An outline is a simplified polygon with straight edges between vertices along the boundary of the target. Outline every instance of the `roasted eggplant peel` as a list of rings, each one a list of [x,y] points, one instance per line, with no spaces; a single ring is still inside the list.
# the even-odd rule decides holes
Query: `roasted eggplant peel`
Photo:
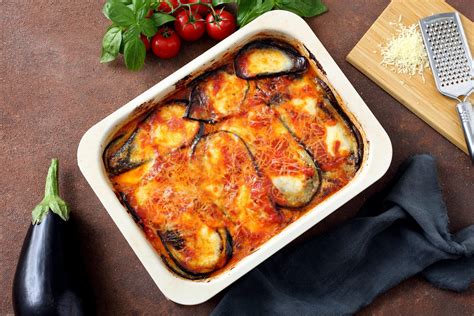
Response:
[[[226,63],[206,73],[178,90],[174,96],[189,96],[189,101],[167,101],[156,105],[152,111],[129,122],[116,133],[104,152],[104,164],[117,196],[143,231],[168,268],[181,277],[193,280],[209,278],[233,266],[310,209],[345,186],[356,174],[364,155],[360,133],[340,106],[335,94],[317,69],[317,65],[309,61],[290,45],[280,41],[258,40],[246,45]]]

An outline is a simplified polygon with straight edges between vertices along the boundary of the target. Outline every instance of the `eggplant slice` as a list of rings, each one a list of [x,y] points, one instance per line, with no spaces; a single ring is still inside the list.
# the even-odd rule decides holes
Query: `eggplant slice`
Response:
[[[170,260],[167,264],[170,268],[176,266],[183,273],[194,278],[203,277],[217,269],[223,267],[232,256],[232,239],[226,227],[227,223],[220,209],[213,204],[202,200],[201,195],[194,178],[188,176],[196,171],[189,154],[190,148],[183,148],[172,152],[156,160],[152,168],[153,176],[148,178],[139,185],[130,188],[126,197],[130,207],[134,208],[141,217],[141,221],[147,231],[156,232],[156,237],[160,238]]]
[[[298,141],[310,152],[322,171],[321,197],[332,193],[347,183],[353,178],[360,166],[362,158],[362,143],[360,135],[356,127],[351,124],[347,116],[343,111],[329,87],[324,81],[308,73],[298,77],[260,79],[257,85],[261,94],[268,103],[278,114],[281,120]]]
[[[191,99],[186,112],[186,117],[192,119],[209,123],[214,123],[226,117],[240,112],[244,110],[242,106],[246,97],[249,87],[249,83],[245,80],[238,78],[230,67],[226,67],[210,72],[198,80],[191,93]]]
[[[283,122],[297,139],[310,151],[321,168],[325,172],[336,170],[345,172],[347,178],[352,178],[360,164],[360,145],[357,135],[357,130],[351,125],[346,117],[342,116],[336,107],[339,107],[333,93],[329,94],[322,81],[316,80],[311,75],[305,75],[299,78],[293,78],[287,85],[283,98],[270,97],[270,106],[276,111]],[[271,84],[260,84],[259,89],[268,89],[267,93],[271,94]]]
[[[218,206],[232,222],[238,231],[234,235],[240,235],[242,228],[254,236],[258,234],[267,236],[278,228],[282,220],[281,214],[276,209],[269,195],[271,186],[269,179],[258,172],[252,157],[244,142],[237,135],[227,132],[220,131],[208,135],[202,138],[196,147],[192,159],[197,166],[201,166],[202,170],[200,174],[203,177],[198,180],[199,185],[205,196]]]
[[[221,228],[214,230],[204,225],[191,234],[185,234],[175,230],[167,230],[163,232],[157,232],[173,264],[167,263],[168,267],[182,276],[194,279],[208,277],[211,272],[223,266],[232,255],[232,237],[226,228]],[[190,253],[199,253],[196,256],[190,255]]]
[[[220,130],[228,131],[236,134],[246,143],[259,169],[272,183],[271,196],[278,205],[291,208],[304,206],[309,203],[318,191],[320,184],[320,173],[319,169],[304,147],[299,144],[271,108],[263,104],[254,107],[246,113],[227,120],[219,126]]]
[[[185,103],[179,102],[172,102],[159,107],[153,111],[142,121],[138,123],[136,127],[130,135],[125,134],[119,137],[108,146],[104,154],[105,164],[109,173],[113,175],[118,175],[136,168],[142,165],[146,162],[152,161],[156,155],[165,155],[175,149],[191,144],[198,133],[201,125],[197,122],[183,119],[186,107]]]
[[[287,74],[304,73],[308,68],[308,62],[306,58],[302,56],[293,48],[281,42],[268,40],[258,40],[245,45],[237,54],[234,61],[234,66],[237,76],[244,79],[252,79],[278,76]]]

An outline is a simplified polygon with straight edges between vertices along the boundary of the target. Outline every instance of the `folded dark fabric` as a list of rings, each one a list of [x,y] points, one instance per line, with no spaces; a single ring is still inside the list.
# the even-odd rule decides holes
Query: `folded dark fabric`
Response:
[[[408,278],[420,273],[433,284],[441,288],[459,291],[466,290],[474,279],[474,224],[452,236],[448,230],[448,221],[446,209],[438,182],[435,161],[430,155],[421,155],[410,158],[402,165],[392,187],[369,201],[362,209],[358,216],[329,233],[319,236],[300,246],[283,250],[249,273],[230,288],[211,315],[331,315],[352,314],[373,301],[375,297]]]

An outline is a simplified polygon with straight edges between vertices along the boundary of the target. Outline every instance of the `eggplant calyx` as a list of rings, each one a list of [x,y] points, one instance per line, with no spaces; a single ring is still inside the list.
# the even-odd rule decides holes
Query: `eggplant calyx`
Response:
[[[64,200],[59,196],[58,173],[58,160],[53,158],[47,174],[45,189],[45,194],[43,200],[33,209],[32,214],[32,225],[40,224],[45,217],[50,210],[66,222],[69,218],[69,210],[68,206]]]

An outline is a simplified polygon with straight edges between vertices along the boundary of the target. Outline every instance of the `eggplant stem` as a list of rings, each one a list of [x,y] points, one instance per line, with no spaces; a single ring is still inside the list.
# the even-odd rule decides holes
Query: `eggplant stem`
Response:
[[[45,198],[46,196],[55,195],[59,195],[58,180],[58,160],[56,159],[52,159],[52,161],[48,171],[45,187]]]
[[[32,221],[33,225],[40,224],[49,211],[51,211],[56,214],[66,222],[69,218],[69,210],[68,206],[65,201],[61,199],[59,195],[58,172],[58,159],[52,159],[52,161],[48,171],[45,187],[45,194],[43,200],[33,209],[32,214]]]

